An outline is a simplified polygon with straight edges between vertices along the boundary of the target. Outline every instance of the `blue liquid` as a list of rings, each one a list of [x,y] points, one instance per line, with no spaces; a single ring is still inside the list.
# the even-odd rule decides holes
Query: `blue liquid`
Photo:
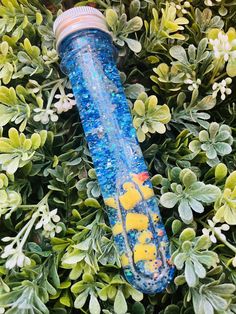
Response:
[[[126,279],[137,289],[148,294],[152,294],[163,291],[173,278],[174,274],[174,267],[170,261],[169,243],[159,210],[147,169],[136,135],[136,131],[133,126],[129,107],[125,96],[114,56],[114,47],[110,36],[101,30],[93,29],[87,29],[75,32],[66,37],[60,44],[59,53],[62,59],[61,64],[62,69],[69,77],[72,86],[83,127],[90,151],[103,197],[108,210],[108,218],[113,231],[114,240],[118,249]]]

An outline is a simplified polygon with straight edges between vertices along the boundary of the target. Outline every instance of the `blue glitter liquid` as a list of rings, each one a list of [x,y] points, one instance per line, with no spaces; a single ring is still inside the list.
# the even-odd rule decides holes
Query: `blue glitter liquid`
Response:
[[[114,57],[114,48],[110,35],[98,29],[87,29],[74,32],[63,39],[59,46],[59,53],[61,57],[61,68],[69,77],[92,158],[103,197],[108,210],[108,218],[113,231],[114,240],[119,253],[125,276],[129,283],[140,291],[149,294],[160,292],[170,283],[174,275],[174,267],[170,261],[169,243],[159,210],[147,169],[136,135],[136,131],[133,126],[130,111],[124,92]]]

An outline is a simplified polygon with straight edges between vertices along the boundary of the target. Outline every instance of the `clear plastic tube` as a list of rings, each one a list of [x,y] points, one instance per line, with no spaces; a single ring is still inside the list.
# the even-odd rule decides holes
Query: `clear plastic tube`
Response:
[[[73,90],[83,127],[105,203],[107,207],[109,221],[112,229],[114,238],[120,257],[126,279],[136,288],[144,293],[151,294],[162,291],[172,279],[174,274],[174,268],[170,261],[169,243],[159,210],[147,169],[136,135],[136,131],[133,127],[131,113],[124,92],[114,57],[114,48],[110,35],[100,29],[82,29],[65,36],[58,46],[58,51],[61,57],[61,66],[63,70],[69,77]]]

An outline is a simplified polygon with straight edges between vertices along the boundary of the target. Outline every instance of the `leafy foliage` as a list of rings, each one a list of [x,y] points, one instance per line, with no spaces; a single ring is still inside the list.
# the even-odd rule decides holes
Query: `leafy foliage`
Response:
[[[195,287],[199,283],[198,278],[206,278],[206,268],[215,267],[219,261],[216,253],[212,251],[208,251],[211,244],[208,237],[203,235],[200,237],[195,237],[196,235],[194,229],[186,228],[180,235],[180,239],[181,245],[179,249],[173,254],[173,260],[178,270],[179,269],[184,269],[184,273],[185,279],[189,287]]]
[[[236,314],[236,238],[235,234],[236,216],[235,130],[236,112],[235,100],[236,68],[236,5],[234,0],[221,1],[211,0],[172,1],[140,0],[125,1],[107,0],[64,1],[58,0],[1,0],[0,5],[0,223],[0,313],[34,313],[71,314],[79,312],[97,314],[149,314],[153,313],[168,314],[224,314]],[[104,14],[117,51],[117,62],[133,121],[150,174],[170,241],[173,261],[176,266],[176,278],[163,293],[153,296],[145,296],[129,285],[123,277],[119,257],[115,247],[103,200],[76,108],[69,80],[61,71],[52,28],[55,17],[68,7],[73,6],[90,5],[96,7]]]
[[[207,159],[207,163],[211,166],[213,166],[219,163],[219,159],[218,156],[224,156],[231,153],[232,149],[231,146],[233,143],[233,138],[231,135],[231,129],[228,125],[223,125],[219,126],[219,123],[213,122],[209,125],[208,130],[203,130],[199,132],[198,140],[193,140],[189,145],[190,149],[194,152],[199,150],[205,151]]]
[[[165,133],[166,129],[165,125],[170,121],[171,117],[168,105],[157,105],[157,97],[153,95],[148,97],[146,93],[141,93],[138,97],[134,104],[133,111],[134,117],[133,122],[134,126],[137,130],[137,136],[139,141],[142,142],[144,141],[148,132],[153,133],[157,132],[161,134]]]
[[[197,181],[197,177],[194,172],[189,169],[172,168],[171,173],[175,177],[177,182],[171,183],[170,187],[173,192],[167,192],[162,195],[160,199],[160,203],[167,208],[173,208],[178,202],[178,211],[181,219],[187,224],[191,223],[193,221],[193,217],[192,210],[198,213],[204,213],[204,208],[203,204],[209,204],[214,202],[220,194],[220,189],[213,185],[207,185],[202,182]]]

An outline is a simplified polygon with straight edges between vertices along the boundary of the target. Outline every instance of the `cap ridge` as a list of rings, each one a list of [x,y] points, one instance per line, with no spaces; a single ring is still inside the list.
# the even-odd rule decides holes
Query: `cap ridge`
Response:
[[[67,10],[63,12],[58,16],[54,22],[53,27],[54,34],[59,24],[63,21],[68,18],[72,18],[71,19],[84,15],[90,15],[88,14],[95,15],[96,15],[101,18],[105,18],[103,14],[97,9],[89,6],[82,6],[80,7],[75,7]]]

